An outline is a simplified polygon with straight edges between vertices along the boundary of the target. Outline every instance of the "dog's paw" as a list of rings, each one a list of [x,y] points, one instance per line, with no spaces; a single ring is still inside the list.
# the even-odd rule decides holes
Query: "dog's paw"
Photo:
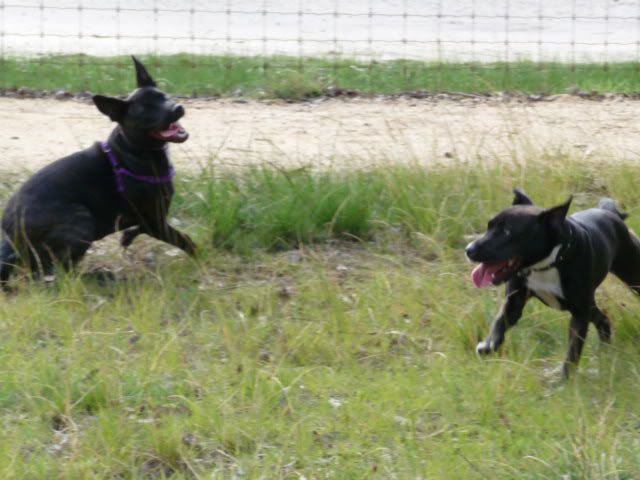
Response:
[[[184,250],[187,254],[193,258],[197,258],[201,252],[199,248],[193,241],[190,241],[186,243]]]
[[[565,372],[565,367],[563,364],[557,365],[549,365],[541,369],[541,378],[548,388],[552,389],[552,390],[565,385],[567,378]]]
[[[491,353],[495,351],[496,350],[496,346],[494,341],[492,340],[485,340],[487,341],[482,341],[477,344],[476,349],[476,353],[480,355],[486,355]]]
[[[134,240],[140,233],[139,229],[133,228],[128,230],[124,230],[121,235],[120,244],[123,248],[128,248],[132,244]]]

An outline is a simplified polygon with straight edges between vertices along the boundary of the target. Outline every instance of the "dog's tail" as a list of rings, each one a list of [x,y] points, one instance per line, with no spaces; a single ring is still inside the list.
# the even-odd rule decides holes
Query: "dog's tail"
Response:
[[[628,216],[628,213],[624,212],[620,210],[616,201],[610,198],[602,198],[598,204],[598,208],[606,210],[617,215],[621,220],[625,220]]]

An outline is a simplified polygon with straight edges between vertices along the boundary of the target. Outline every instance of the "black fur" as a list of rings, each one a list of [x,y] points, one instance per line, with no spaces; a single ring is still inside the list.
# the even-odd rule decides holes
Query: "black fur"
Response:
[[[0,282],[4,286],[17,262],[25,264],[36,274],[49,274],[57,261],[66,268],[73,266],[82,258],[92,242],[118,230],[126,229],[122,238],[123,247],[129,245],[138,234],[145,233],[182,249],[191,255],[195,254],[196,246],[187,235],[176,230],[165,221],[173,193],[172,183],[152,184],[146,183],[124,176],[125,193],[117,192],[114,170],[97,142],[91,147],[51,163],[27,180],[9,200],[2,219],[3,240],[0,246]],[[160,177],[167,175],[170,167],[166,141],[183,142],[188,136],[181,127],[174,136],[166,133],[184,114],[184,109],[156,87],[155,83],[143,65],[133,57],[139,87],[125,99],[95,95],[93,100],[98,109],[118,124],[110,135],[108,141],[120,164],[136,174]]]

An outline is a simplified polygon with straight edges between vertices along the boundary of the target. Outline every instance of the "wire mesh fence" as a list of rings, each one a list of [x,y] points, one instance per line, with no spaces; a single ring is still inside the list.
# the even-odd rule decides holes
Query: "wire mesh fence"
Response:
[[[445,89],[456,74],[471,75],[479,89],[506,86],[518,70],[537,71],[532,81],[544,89],[557,68],[566,68],[578,75],[584,65],[597,65],[603,76],[615,81],[620,75],[610,65],[626,64],[625,75],[640,76],[640,0],[505,0],[493,2],[474,0],[195,0],[180,2],[165,0],[0,0],[0,57],[3,63],[0,80],[6,88],[32,84],[37,88],[93,88],[108,80],[114,89],[129,81],[129,65],[123,57],[132,53],[151,56],[157,69],[182,69],[183,93],[207,94],[232,93],[237,90],[263,91],[292,82],[301,82],[313,90],[333,86],[348,86],[355,76],[360,87],[396,91],[424,88]]]

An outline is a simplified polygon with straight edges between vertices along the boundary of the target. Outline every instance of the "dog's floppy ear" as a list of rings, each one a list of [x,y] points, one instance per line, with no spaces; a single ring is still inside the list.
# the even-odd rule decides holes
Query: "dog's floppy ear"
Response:
[[[98,95],[94,95],[92,98],[94,103],[100,112],[108,116],[113,121],[120,122],[126,113],[128,106],[128,102],[117,98]]]
[[[156,83],[148,72],[143,64],[134,56],[132,56],[136,71],[137,85],[139,87],[155,87]]]
[[[560,205],[543,210],[540,214],[540,218],[547,222],[548,224],[557,226],[561,225],[566,217],[573,198],[571,195],[567,201]]]
[[[532,199],[521,190],[517,188],[514,188],[513,191],[514,195],[514,199],[513,200],[512,205],[534,205],[534,203]]]

